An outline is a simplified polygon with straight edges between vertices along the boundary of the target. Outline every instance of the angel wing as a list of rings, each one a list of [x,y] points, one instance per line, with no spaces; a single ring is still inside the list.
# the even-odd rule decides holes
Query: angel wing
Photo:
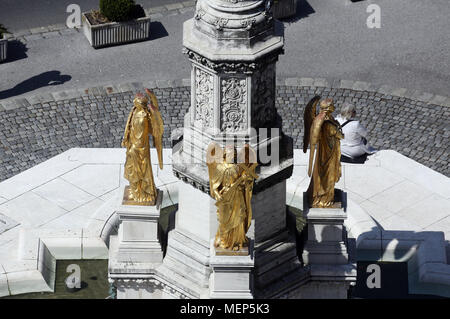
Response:
[[[206,152],[206,163],[208,167],[209,178],[210,188],[210,194],[213,198],[214,196],[214,188],[217,180],[216,171],[217,164],[223,161],[223,150],[217,143],[213,142],[211,142],[208,147]]]
[[[238,156],[238,163],[247,174],[247,175],[252,176],[256,179],[258,177],[255,172],[255,170],[258,164],[257,161],[257,154],[253,148],[251,148],[249,144],[245,144],[243,148],[239,151]]]
[[[311,99],[308,103],[305,108],[304,115],[304,131],[303,148],[303,152],[306,153],[308,145],[309,145],[310,137],[310,132],[311,126],[317,113],[316,114],[317,105],[321,98],[321,97],[316,95],[316,96]]]
[[[250,227],[251,222],[252,218],[252,212],[251,199],[253,190],[254,180],[258,178],[258,176],[255,171],[258,164],[257,161],[257,154],[253,148],[251,148],[249,144],[245,144],[238,154],[238,165],[242,168],[243,172],[247,177],[247,181],[245,185],[245,196],[246,206],[248,210],[247,227]]]
[[[163,149],[162,151],[163,141],[164,125],[156,97],[152,91],[145,89],[146,92],[149,97],[151,102],[149,108],[151,115],[151,122],[152,132],[151,132],[153,139],[153,143],[157,151],[158,156],[158,160],[160,169],[163,169]]]
[[[132,118],[133,113],[135,108],[135,106],[133,106],[133,107],[129,114],[126,124],[124,134],[121,145],[123,147],[128,147],[129,143],[129,139],[130,125]]]
[[[303,148],[303,152],[306,153],[308,145],[310,144],[310,152],[308,172],[308,176],[311,176],[316,145],[315,143],[310,143],[311,135],[311,128],[316,117],[317,104],[320,100],[320,96],[316,95],[310,100],[305,108],[304,115],[304,131]]]

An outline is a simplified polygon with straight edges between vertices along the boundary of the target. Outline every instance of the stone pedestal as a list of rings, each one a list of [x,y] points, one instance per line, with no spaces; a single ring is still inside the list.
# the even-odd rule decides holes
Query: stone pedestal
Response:
[[[161,263],[163,258],[163,253],[158,238],[158,222],[160,215],[160,207],[163,196],[162,192],[158,190],[158,194],[155,206],[124,205],[120,203],[116,212],[121,222],[118,232],[118,251],[117,260],[122,262],[143,263],[141,262],[156,263]]]
[[[307,220],[307,238],[302,255],[303,262],[309,272],[309,281],[298,289],[290,297],[297,298],[334,298],[338,299],[347,298],[347,292],[351,283],[356,282],[356,265],[349,260],[349,255],[347,249],[344,222],[347,217],[346,210],[346,193],[336,189],[336,202],[340,202],[342,207],[338,208],[310,208],[307,199],[307,194],[303,192],[304,204],[304,215]]]
[[[339,265],[348,263],[348,255],[346,246],[344,240],[344,222],[347,217],[344,208],[309,208],[307,203],[304,208],[304,214],[307,220],[307,239],[302,256],[305,265],[314,264]],[[308,197],[304,192],[304,200]]]
[[[163,290],[154,288],[162,285],[159,281],[155,279],[155,270],[163,262],[163,252],[158,237],[158,222],[160,215],[160,208],[163,197],[163,191],[158,191],[156,206],[123,205],[122,202],[123,187],[117,199],[117,204],[115,212],[118,216],[121,222],[117,236],[111,236],[109,246],[109,256],[108,273],[109,281],[114,284],[117,289],[117,299],[140,299],[159,298],[164,297]]]
[[[210,265],[212,269],[209,286],[211,299],[253,299],[253,278],[252,271],[254,266],[253,251],[253,241],[251,241],[248,250],[248,255],[244,256],[240,255],[218,255],[212,239],[211,244],[211,252]]]

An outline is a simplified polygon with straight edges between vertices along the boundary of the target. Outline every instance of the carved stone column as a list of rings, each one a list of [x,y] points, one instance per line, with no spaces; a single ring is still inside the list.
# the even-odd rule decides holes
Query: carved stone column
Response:
[[[275,106],[276,64],[278,57],[283,51],[283,29],[273,20],[264,0],[198,0],[196,9],[195,18],[185,22],[183,39],[184,51],[191,61],[191,106],[185,118],[183,141],[174,147],[174,171],[177,176],[205,192],[209,192],[207,169],[205,164],[207,147],[213,141],[222,146],[234,142],[239,148],[248,143],[259,152],[260,163],[272,169],[278,165],[277,173],[287,168],[287,173],[276,181],[282,181],[292,173],[292,162],[284,163],[292,158],[292,148],[287,138],[282,138],[281,123]],[[267,174],[264,168],[259,172],[263,175],[256,183],[256,191],[260,190],[264,180],[275,175],[273,171]],[[261,161],[266,154],[270,154],[273,146],[273,151],[280,154],[275,162]],[[273,185],[273,181],[267,184],[265,188]],[[271,136],[271,130],[277,131]],[[261,134],[261,129],[267,130]]]
[[[259,164],[257,171],[259,178],[255,181],[253,199],[253,222],[248,234],[255,242],[255,286],[263,286],[299,266],[295,250],[295,239],[287,233],[286,221],[285,182],[292,174],[293,166],[292,140],[281,132],[282,122],[275,105],[276,87],[276,62],[283,51],[284,41],[282,24],[272,18],[269,0],[198,0],[194,18],[184,22],[183,41],[184,51],[191,63],[191,105],[184,119],[183,139],[173,147],[173,170],[175,175],[186,183],[180,188],[179,207],[176,226],[169,236],[167,252],[164,263],[171,271],[180,273],[187,269],[194,285],[198,286],[199,296],[208,288],[211,271],[209,245],[209,239],[214,238],[216,227],[216,208],[213,201],[209,196],[209,179],[206,161],[206,150],[211,141],[223,146],[233,143],[239,150],[246,142],[257,151]],[[274,253],[282,255],[283,265],[276,263],[263,267],[257,260],[274,259]],[[257,277],[264,272],[264,279]]]

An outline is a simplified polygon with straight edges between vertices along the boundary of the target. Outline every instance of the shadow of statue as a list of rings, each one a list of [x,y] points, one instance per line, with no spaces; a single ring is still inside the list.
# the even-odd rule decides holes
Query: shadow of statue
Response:
[[[0,100],[16,96],[30,92],[43,87],[50,86],[59,85],[71,80],[72,77],[69,75],[62,75],[60,71],[48,71],[32,77],[18,84],[12,88],[0,92]]]
[[[2,63],[8,63],[27,58],[29,56],[25,53],[29,50],[28,49],[25,44],[20,41],[16,40],[9,40],[8,43],[8,50],[7,59]]]
[[[299,21],[299,20],[307,17],[312,14],[316,12],[306,0],[297,0],[296,14],[292,16],[284,18],[279,19],[284,22],[291,23]]]
[[[150,27],[151,33],[150,31],[150,36],[149,40],[154,40],[165,37],[169,35],[163,24],[157,21],[155,21],[150,23]]]

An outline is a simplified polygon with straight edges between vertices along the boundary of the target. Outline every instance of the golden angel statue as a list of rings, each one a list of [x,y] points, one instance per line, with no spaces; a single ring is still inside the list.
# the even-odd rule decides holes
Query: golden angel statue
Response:
[[[332,99],[321,100],[319,113],[316,114],[317,105],[321,96],[315,96],[306,106],[304,114],[304,130],[303,151],[305,154],[310,143],[310,151],[308,172],[308,176],[312,177],[307,193],[310,207],[320,208],[331,207],[336,207],[338,204],[334,202],[334,185],[339,181],[341,174],[341,169],[340,158],[341,154],[340,147],[340,139],[344,138],[340,124],[333,118],[332,114],[335,108]]]
[[[255,172],[257,166],[256,153],[247,143],[237,155],[235,147],[230,145],[223,149],[214,142],[208,146],[207,153],[207,162],[209,174],[210,188],[210,193],[213,198],[216,199],[217,213],[219,225],[215,238],[214,245],[223,249],[234,251],[239,251],[248,246],[248,239],[246,235],[251,223],[252,217],[252,211],[251,202],[254,180],[258,178]]]
[[[122,143],[122,147],[127,147],[124,173],[124,177],[129,181],[130,185],[125,188],[124,199],[123,204],[132,205],[141,205],[152,206],[156,204],[157,194],[157,190],[154,181],[150,157],[150,152],[149,135],[152,134],[154,145],[157,151],[160,170],[163,168],[162,145],[162,139],[164,128],[162,119],[156,97],[150,90],[146,89],[147,96],[141,93],[136,94],[133,107],[128,118]]]

